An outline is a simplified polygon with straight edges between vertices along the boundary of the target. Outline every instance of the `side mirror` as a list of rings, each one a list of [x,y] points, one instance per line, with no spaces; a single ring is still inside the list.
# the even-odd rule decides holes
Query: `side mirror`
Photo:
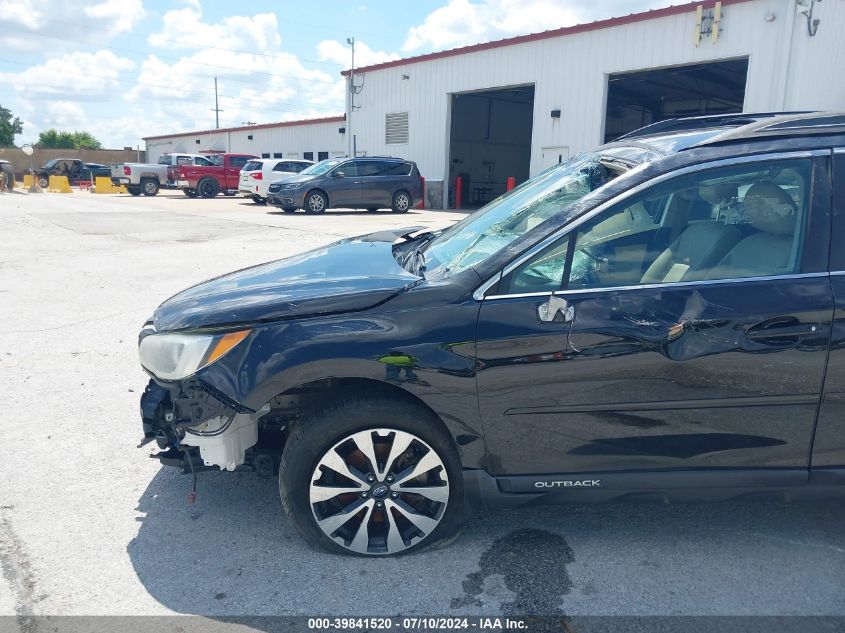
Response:
[[[333,173],[333,177],[338,178],[345,178],[345,173],[342,171],[336,171]]]
[[[538,306],[538,317],[541,322],[554,322],[560,313],[564,323],[568,323],[573,321],[575,317],[575,310],[574,306],[570,306],[567,300],[555,295],[551,295],[548,301]]]

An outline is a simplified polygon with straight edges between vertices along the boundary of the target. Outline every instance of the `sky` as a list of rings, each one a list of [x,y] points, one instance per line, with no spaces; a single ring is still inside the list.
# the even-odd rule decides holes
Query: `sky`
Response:
[[[142,137],[214,128],[214,78],[218,77],[220,127],[322,117],[344,113],[344,82],[339,73],[351,65],[347,37],[355,37],[356,67],[636,12],[670,4],[670,0],[423,0],[318,0],[252,0],[245,2],[198,0],[0,0],[0,104],[24,121],[24,132],[16,137],[17,145],[37,141],[38,133],[48,128],[89,131],[108,148],[143,146]]]

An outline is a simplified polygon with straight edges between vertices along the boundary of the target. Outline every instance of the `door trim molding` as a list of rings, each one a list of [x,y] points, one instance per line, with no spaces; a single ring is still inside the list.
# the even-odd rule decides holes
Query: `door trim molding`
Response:
[[[613,292],[655,289],[692,287],[705,285],[709,286],[742,283],[779,281],[784,280],[829,277],[832,273],[818,272],[816,273],[800,273],[755,277],[747,277],[728,279],[700,280],[621,286],[599,288],[579,289],[557,290],[551,293],[547,291],[543,292],[497,295],[485,296],[484,300],[492,300],[537,297],[566,296],[579,294]],[[845,272],[832,274],[845,274],[845,273]]]

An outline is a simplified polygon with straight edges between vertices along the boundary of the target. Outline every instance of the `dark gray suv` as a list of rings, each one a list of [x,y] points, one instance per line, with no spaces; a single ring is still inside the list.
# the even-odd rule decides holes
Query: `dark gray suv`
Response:
[[[268,191],[268,203],[280,207],[286,212],[294,212],[300,207],[308,213],[322,213],[331,208],[362,208],[373,211],[383,208],[391,208],[393,212],[404,213],[422,202],[423,192],[423,181],[415,162],[397,158],[369,157],[352,159],[340,158],[324,160],[281,182],[272,184]]]

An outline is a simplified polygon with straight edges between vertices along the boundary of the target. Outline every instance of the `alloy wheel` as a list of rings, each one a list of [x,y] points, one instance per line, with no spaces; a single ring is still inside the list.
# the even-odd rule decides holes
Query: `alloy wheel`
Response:
[[[395,203],[395,207],[397,210],[402,212],[407,211],[410,206],[410,201],[408,196],[404,193],[396,194]]]
[[[314,194],[309,197],[308,206],[309,210],[315,213],[319,213],[325,210],[325,201],[321,195],[317,194]]]
[[[395,429],[381,428],[357,432],[348,436],[329,449],[317,463],[310,480],[309,501],[316,524],[330,539],[353,552],[370,555],[394,554],[410,548],[431,535],[442,519],[449,500],[449,481],[443,460],[428,444],[413,434]]]

